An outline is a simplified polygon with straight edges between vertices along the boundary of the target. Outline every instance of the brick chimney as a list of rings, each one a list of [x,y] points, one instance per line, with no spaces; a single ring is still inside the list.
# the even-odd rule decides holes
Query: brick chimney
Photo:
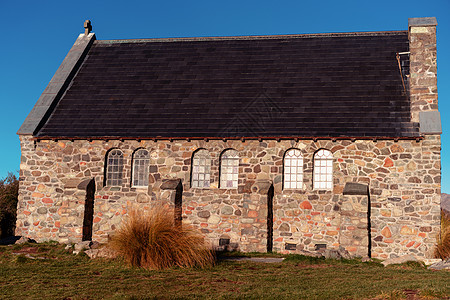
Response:
[[[435,17],[429,17],[425,18],[409,18],[409,37],[410,59],[410,90],[411,114],[413,122],[420,122],[420,133],[431,134],[441,133],[440,115],[438,109],[437,78],[437,62],[436,39],[436,28],[437,22]]]

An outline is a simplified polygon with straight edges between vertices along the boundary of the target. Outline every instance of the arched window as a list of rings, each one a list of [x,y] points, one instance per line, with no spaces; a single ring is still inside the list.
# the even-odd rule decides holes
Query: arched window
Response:
[[[192,167],[191,187],[196,188],[209,188],[210,186],[211,159],[209,153],[206,149],[200,149],[193,154]]]
[[[286,152],[284,159],[284,189],[303,189],[303,158],[300,150],[296,149],[291,149]]]
[[[333,158],[332,154],[329,150],[321,149],[315,153],[314,158],[314,177],[313,179],[314,189],[325,189],[329,190],[333,188]]]
[[[107,160],[106,181],[106,185],[109,186],[120,186],[122,185],[123,163],[123,154],[121,150],[117,149],[113,149],[108,153]]]
[[[233,149],[225,150],[221,156],[220,182],[220,188],[237,188],[238,186],[239,161],[239,157],[237,151]]]
[[[139,149],[133,154],[132,185],[134,187],[148,187],[149,167],[149,154],[148,150],[144,149]]]

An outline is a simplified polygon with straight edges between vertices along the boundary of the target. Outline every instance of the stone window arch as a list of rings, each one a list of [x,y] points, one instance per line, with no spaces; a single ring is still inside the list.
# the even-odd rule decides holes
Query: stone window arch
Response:
[[[303,157],[299,149],[291,149],[286,152],[284,159],[283,188],[286,189],[303,189]]]
[[[314,155],[314,168],[313,185],[314,189],[319,190],[331,190],[333,187],[333,156],[330,150],[323,149],[319,149]]]
[[[136,150],[133,154],[132,166],[132,187],[148,187],[149,169],[149,164],[150,160],[149,151],[146,149],[141,148]]]
[[[221,156],[220,163],[220,188],[238,188],[239,163],[239,156],[237,151],[233,149],[228,149],[223,152]]]
[[[191,180],[191,187],[196,188],[210,188],[211,159],[208,150],[204,149],[198,149],[193,155],[192,159]]]
[[[121,186],[123,177],[123,152],[118,149],[113,149],[108,152],[107,156],[106,169],[106,186]]]

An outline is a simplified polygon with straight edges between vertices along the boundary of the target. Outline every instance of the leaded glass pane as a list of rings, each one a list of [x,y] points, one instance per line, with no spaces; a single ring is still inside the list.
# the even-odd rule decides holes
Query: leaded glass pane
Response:
[[[147,187],[148,185],[149,169],[149,162],[150,162],[148,150],[144,149],[139,149],[134,153],[133,158],[133,176],[132,185],[135,187]]]
[[[221,157],[221,165],[220,188],[237,188],[238,186],[239,163],[239,159],[238,152],[235,150],[231,149],[224,152]]]
[[[123,154],[120,150],[117,149],[111,150],[108,155],[107,161],[108,163],[106,168],[107,172],[106,177],[106,185],[109,186],[121,186],[122,184],[123,161]]]
[[[194,153],[192,171],[191,186],[195,188],[210,188],[210,177],[211,159],[208,151],[204,149],[201,149]]]
[[[284,160],[284,189],[302,189],[303,181],[303,158],[300,150],[296,149],[291,149],[287,151]]]
[[[314,189],[332,189],[333,185],[333,180],[332,176],[333,170],[332,166],[333,164],[333,157],[331,151],[324,149],[320,149],[314,156]]]

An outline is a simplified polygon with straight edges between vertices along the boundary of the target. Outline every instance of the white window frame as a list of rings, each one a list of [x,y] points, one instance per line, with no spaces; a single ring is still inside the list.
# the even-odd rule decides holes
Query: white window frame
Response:
[[[204,149],[198,149],[193,155],[192,161],[191,182],[191,188],[197,188],[206,189],[210,188],[211,170],[211,158],[208,150]]]
[[[122,186],[123,182],[123,152],[119,149],[113,149],[111,150],[110,150],[107,156],[106,169],[106,186]],[[118,178],[113,178],[113,177],[117,177]],[[117,176],[113,175],[117,174]]]
[[[221,156],[220,165],[220,188],[225,189],[238,189],[239,165],[239,156],[237,151],[233,149],[228,149],[223,152]]]
[[[291,190],[296,189],[303,189],[303,156],[300,150],[295,148],[293,148],[288,150],[285,154],[283,164],[283,189]]]
[[[314,163],[313,182],[313,190],[333,190],[333,156],[332,152],[326,149],[319,149],[314,155],[314,160],[313,158]]]
[[[141,148],[136,150],[133,154],[132,169],[132,187],[140,188],[144,188],[148,187],[149,179],[149,173],[150,155],[149,150]],[[143,178],[136,178],[136,176],[143,174]],[[140,168],[143,168],[142,173]]]

